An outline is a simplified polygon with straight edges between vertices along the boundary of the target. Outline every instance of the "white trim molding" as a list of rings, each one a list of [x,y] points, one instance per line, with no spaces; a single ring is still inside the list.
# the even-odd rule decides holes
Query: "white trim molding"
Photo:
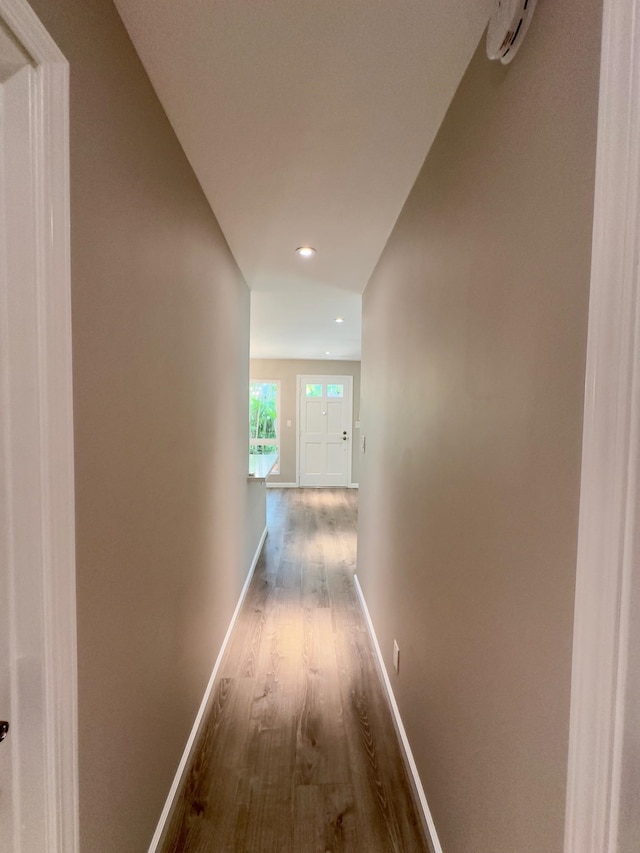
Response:
[[[78,811],[76,594],[75,583],[75,533],[71,341],[69,159],[69,67],[65,58],[25,0],[0,0],[0,18],[31,58],[33,69],[31,85],[36,275],[36,301],[32,326],[36,334],[37,368],[20,379],[38,389],[38,444],[29,450],[40,471],[40,494],[32,496],[32,535],[41,537],[41,558],[38,596],[42,596],[42,641],[38,651],[43,660],[44,758],[44,813],[47,853],[76,853],[79,849]]]
[[[225,652],[252,579],[266,539],[268,531],[266,526],[257,547],[250,567],[233,614],[212,670],[207,686],[174,778],[147,853],[158,853],[163,834],[170,816],[172,807],[179,791],[180,785],[196,742]]]
[[[604,0],[590,306],[586,371],[584,426],[574,636],[565,845],[565,853],[614,853],[617,848],[627,656],[629,645],[629,590],[639,583],[637,485],[640,462],[640,276],[638,267],[640,240],[640,9],[636,0]]]
[[[241,606],[256,568],[259,559],[268,533],[268,529],[266,525],[259,541],[241,593],[240,598],[233,615],[232,620],[234,623]]]
[[[378,665],[386,691],[394,722],[401,744],[406,764],[420,805],[422,821],[432,853],[443,853],[419,774],[394,694],[364,595],[357,576],[354,574],[354,583],[377,658]]]

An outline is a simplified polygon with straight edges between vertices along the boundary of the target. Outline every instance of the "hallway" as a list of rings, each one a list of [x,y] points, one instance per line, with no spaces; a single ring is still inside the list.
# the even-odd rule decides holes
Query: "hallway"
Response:
[[[272,489],[268,491],[268,538],[225,654],[202,731],[162,844],[164,853],[321,853],[339,851],[354,853],[419,853],[428,849],[423,834],[353,581],[356,553],[357,490]]]

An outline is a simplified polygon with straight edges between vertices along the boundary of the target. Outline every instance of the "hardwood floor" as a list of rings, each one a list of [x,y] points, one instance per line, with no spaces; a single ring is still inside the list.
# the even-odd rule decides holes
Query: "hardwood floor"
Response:
[[[428,852],[353,582],[356,553],[357,491],[342,489],[269,489],[268,494],[268,537],[221,667],[191,766],[187,770],[162,843],[163,853],[323,853],[417,853]]]

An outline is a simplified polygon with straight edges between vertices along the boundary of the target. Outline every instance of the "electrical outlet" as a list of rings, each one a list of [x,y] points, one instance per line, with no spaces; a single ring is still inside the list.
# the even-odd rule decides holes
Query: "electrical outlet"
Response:
[[[399,647],[397,642],[394,638],[393,647],[393,665],[397,673],[399,673]]]

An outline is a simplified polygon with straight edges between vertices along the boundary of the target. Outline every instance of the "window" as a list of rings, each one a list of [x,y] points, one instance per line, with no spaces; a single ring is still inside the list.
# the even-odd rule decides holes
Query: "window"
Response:
[[[260,455],[276,453],[280,453],[279,426],[280,382],[276,380],[250,380],[250,455]],[[273,469],[274,474],[279,473],[279,461]]]
[[[327,398],[344,398],[344,384],[327,384]]]
[[[306,397],[322,397],[323,393],[323,388],[322,384],[306,384]]]

